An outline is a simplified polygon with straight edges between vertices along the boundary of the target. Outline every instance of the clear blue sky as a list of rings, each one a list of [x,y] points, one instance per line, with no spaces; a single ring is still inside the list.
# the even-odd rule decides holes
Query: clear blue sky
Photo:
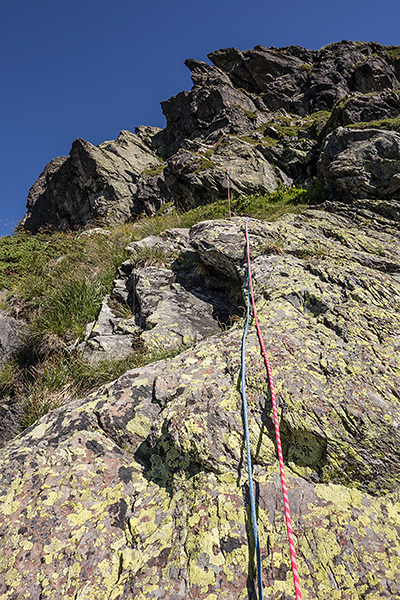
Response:
[[[191,86],[189,72],[182,62],[187,58],[207,60],[207,53],[220,48],[234,46],[246,51],[258,44],[278,46],[297,44],[312,49],[343,39],[374,41],[387,45],[400,45],[400,0],[394,0],[274,0],[204,0],[197,2],[186,0],[71,0],[14,0],[2,3],[0,10],[0,79],[2,88],[0,98],[0,235],[7,235],[24,215],[27,192],[47,162],[53,157],[67,154],[74,139],[82,137],[95,144],[117,137],[121,129],[132,129],[139,124],[165,126],[159,102]]]

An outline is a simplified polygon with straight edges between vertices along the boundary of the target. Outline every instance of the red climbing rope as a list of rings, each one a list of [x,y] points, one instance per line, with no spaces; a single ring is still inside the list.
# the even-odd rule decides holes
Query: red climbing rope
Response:
[[[281,481],[283,496],[285,514],[290,550],[291,562],[296,596],[296,600],[302,599],[299,579],[297,565],[295,548],[292,529],[289,503],[286,482],[282,449],[280,435],[277,408],[273,383],[272,372],[263,341],[261,332],[258,321],[254,297],[251,269],[248,224],[249,218],[247,218],[245,225],[246,244],[247,250],[248,275],[253,314],[259,341],[263,354],[268,376],[273,412],[275,430]]]

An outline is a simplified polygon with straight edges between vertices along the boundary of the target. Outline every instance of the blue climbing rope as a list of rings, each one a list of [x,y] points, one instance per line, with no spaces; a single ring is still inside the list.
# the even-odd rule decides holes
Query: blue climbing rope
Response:
[[[246,443],[248,473],[250,501],[252,520],[253,531],[257,562],[257,578],[259,594],[259,600],[263,600],[262,572],[260,547],[259,542],[256,513],[253,482],[252,471],[252,465],[250,449],[250,444],[247,411],[247,405],[245,387],[245,348],[246,338],[248,330],[250,317],[250,281],[248,272],[247,305],[246,322],[242,339],[241,358],[241,390],[243,406],[243,415]]]

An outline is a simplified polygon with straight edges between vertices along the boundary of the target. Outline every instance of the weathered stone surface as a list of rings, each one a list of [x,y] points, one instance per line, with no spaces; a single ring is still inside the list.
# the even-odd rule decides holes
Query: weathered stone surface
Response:
[[[173,228],[162,233],[162,236],[149,236],[139,241],[133,242],[125,248],[135,256],[142,250],[149,248],[161,251],[165,253],[181,252],[190,249],[189,236],[189,229],[185,228]]]
[[[242,90],[235,88],[232,84],[228,76],[219,69],[202,62],[188,59],[185,63],[191,71],[192,78],[194,85],[190,92],[182,92],[166,101],[161,103],[162,108],[167,120],[167,127],[152,140],[168,157],[177,152],[187,139],[194,139],[216,135],[215,142],[222,133],[234,133],[245,132],[254,128],[255,123],[259,125],[263,122],[263,117],[257,115],[259,109],[248,94]]]
[[[135,288],[140,308],[140,314],[146,328],[141,337],[147,347],[154,348],[165,347],[169,349],[191,345],[210,335],[217,333],[220,329],[217,319],[213,316],[214,308],[211,302],[207,302],[188,291],[176,280],[176,276],[171,270],[154,267],[146,267],[135,271],[136,284]]]
[[[145,169],[159,165],[159,160],[141,140],[131,132],[122,131],[116,141],[104,142],[97,147],[82,139],[76,140],[73,144],[68,159],[63,158],[57,165],[49,165],[39,179],[41,183],[33,186],[27,213],[23,221],[24,228],[36,233],[41,226],[48,225],[63,229],[82,227],[88,223],[104,222],[111,225],[124,222],[135,213],[135,194],[137,190],[136,182],[139,176]]]
[[[224,138],[213,148],[205,154],[200,151],[195,153],[185,150],[181,150],[172,156],[168,161],[168,167],[165,172],[166,181],[175,202],[181,208],[188,209],[227,197],[227,168],[229,172],[229,181],[231,190],[240,194],[265,193],[275,191],[278,187],[280,179],[279,175],[256,146],[235,136],[229,136]]]
[[[203,261],[215,271],[233,280],[237,279],[242,280],[244,276],[243,266],[246,260],[246,248],[243,244],[243,218],[238,218],[199,222],[190,229],[190,240],[193,247],[199,254]],[[269,231],[262,222],[251,219],[248,226],[249,234],[249,242],[252,256],[254,257],[261,253],[263,248],[275,240],[275,232]]]
[[[96,361],[106,358],[113,358],[118,359],[125,358],[133,353],[134,348],[137,346],[140,328],[136,323],[134,317],[128,318],[117,316],[114,311],[110,306],[110,297],[108,294],[103,300],[100,312],[95,322],[91,323],[87,326],[85,341],[81,343],[80,347],[92,361]],[[128,303],[128,291],[126,287],[126,280],[122,279],[115,279],[113,287],[112,294],[121,304],[121,308]]]
[[[130,371],[95,394],[49,413],[0,452],[0,573],[0,592],[5,600],[17,598],[107,598],[227,599],[252,597],[254,565],[247,503],[245,454],[239,388],[242,324],[208,338],[173,359]],[[333,213],[314,209],[300,216],[288,216],[275,223],[249,222],[253,272],[259,319],[274,375],[301,585],[304,598],[345,600],[367,598],[397,598],[400,594],[400,468],[400,402],[399,398],[400,370],[400,244],[396,202],[359,201],[356,208],[337,204]],[[294,596],[278,471],[267,379],[253,326],[247,338],[246,380],[265,596],[274,600]],[[245,281],[244,218],[199,224],[191,230],[190,239],[210,268]]]
[[[48,183],[54,173],[58,171],[59,169],[68,158],[67,156],[61,156],[53,159],[47,164],[39,177],[30,189],[27,198],[27,210],[29,214],[32,211],[38,200],[46,191]],[[44,213],[42,218],[44,224],[48,218],[48,214]]]
[[[331,131],[337,127],[360,123],[366,123],[383,119],[393,119],[399,116],[400,112],[400,94],[397,92],[386,91],[380,93],[360,94],[356,94],[345,97],[335,105],[330,118],[327,124],[327,129]]]
[[[8,315],[3,311],[0,310],[0,367],[19,350],[22,343],[22,336],[27,326],[21,321],[14,318]]]
[[[312,54],[304,50],[301,58],[291,52],[291,48],[282,49],[278,52],[273,48],[269,49],[263,46],[257,46],[252,50],[242,53],[232,49],[222,50],[208,54],[211,61],[229,73],[235,85],[255,93],[260,94],[266,106],[271,110],[276,110],[280,108],[293,112],[304,114],[304,91],[308,77],[308,71],[301,68],[306,60],[312,60]]]
[[[151,236],[130,244],[127,248],[132,254],[132,259],[123,263],[113,284],[111,294],[104,299],[97,321],[88,325],[85,341],[81,345],[82,350],[94,361],[104,358],[126,358],[142,343],[147,350],[168,349],[177,349],[192,345],[204,338],[220,331],[221,323],[225,323],[238,311],[233,298],[225,299],[227,285],[207,273],[202,277],[186,268],[187,259],[201,261],[191,247],[188,229],[174,228],[164,232],[163,237]],[[118,312],[132,312],[130,317],[118,317]]]
[[[154,215],[159,210],[162,205],[173,200],[173,198],[169,189],[166,184],[163,172],[152,175],[146,174],[141,176],[138,180],[137,185],[137,189],[135,197],[135,215],[145,214],[146,215]],[[156,169],[157,171],[160,167],[158,165]]]
[[[339,128],[327,137],[322,147],[318,166],[319,172],[326,182],[329,190],[339,198],[343,199],[360,198],[400,198],[400,134],[395,132],[376,129],[359,129]]]
[[[233,85],[261,95],[268,108],[275,110],[280,108],[302,115],[319,110],[331,110],[336,101],[350,92],[357,91],[366,93],[388,89],[397,90],[399,86],[396,67],[390,55],[385,47],[375,43],[342,41],[328,46],[318,51],[310,51],[298,46],[291,46],[284,48],[267,48],[258,45],[252,50],[241,52],[233,48],[223,49],[209,54],[210,60],[231,78]]]
[[[26,330],[26,324],[20,320],[14,318],[8,315],[4,311],[0,311],[0,370],[4,367],[8,361],[12,360],[18,352],[23,347],[23,337]],[[21,407],[9,397],[5,397],[0,402],[0,447],[3,446],[20,432],[20,419]]]

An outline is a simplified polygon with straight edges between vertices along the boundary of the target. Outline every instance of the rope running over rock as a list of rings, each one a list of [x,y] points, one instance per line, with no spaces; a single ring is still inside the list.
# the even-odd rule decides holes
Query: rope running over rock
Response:
[[[242,344],[242,389],[244,422],[246,435],[247,453],[249,477],[250,497],[253,528],[257,554],[257,569],[259,593],[260,600],[262,600],[263,596],[261,576],[261,562],[256,517],[250,453],[246,402],[245,395],[245,363],[244,359],[245,353],[245,339],[248,329],[249,315],[250,295],[252,305],[253,315],[259,341],[264,358],[265,365],[267,370],[272,404],[277,448],[283,497],[286,522],[289,544],[293,577],[296,596],[296,600],[302,600],[292,528],[289,503],[286,482],[282,449],[280,436],[278,415],[271,368],[267,355],[257,317],[252,278],[250,258],[250,251],[248,227],[249,218],[247,218],[245,224],[245,230],[248,270],[247,319]]]

